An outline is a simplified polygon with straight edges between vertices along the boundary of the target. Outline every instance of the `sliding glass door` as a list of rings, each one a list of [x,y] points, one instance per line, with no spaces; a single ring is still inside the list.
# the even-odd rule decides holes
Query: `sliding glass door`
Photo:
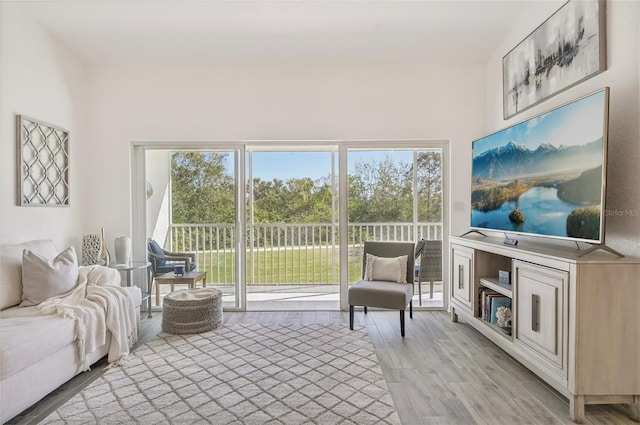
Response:
[[[241,235],[239,201],[241,195],[238,184],[240,174],[237,168],[240,154],[239,150],[209,150],[150,150],[146,152],[147,216],[147,237],[154,239],[167,251],[182,253],[195,253],[197,270],[206,272],[206,284],[220,289],[223,293],[223,306],[237,308],[241,306],[240,289],[241,263],[244,259],[243,250],[237,249],[243,242]],[[167,284],[152,289],[159,292],[160,299],[172,289]]]
[[[443,241],[443,180],[442,176],[443,152],[442,148],[423,149],[417,148],[400,148],[393,149],[349,148],[347,152],[348,186],[348,211],[349,283],[356,283],[362,277],[362,249],[365,241],[417,242],[422,239]],[[420,256],[416,260],[416,293],[413,305],[431,307],[444,307],[444,292],[443,277],[420,283]],[[424,284],[430,287],[425,291],[421,291]],[[443,264],[440,260],[441,276]]]
[[[247,308],[253,310],[337,310],[339,306],[339,255],[337,239],[336,149],[329,147],[296,147],[247,147],[246,153],[247,187],[247,217],[246,221],[248,242],[247,261]]]
[[[447,143],[417,142],[377,142],[291,143],[285,144],[186,143],[182,144],[144,143],[134,145],[133,193],[134,197],[133,226],[134,248],[139,256],[146,254],[146,239],[153,238],[167,250],[196,253],[199,270],[207,272],[206,284],[223,290],[223,304],[226,309],[279,310],[326,310],[345,309],[348,285],[360,279],[362,272],[362,246],[365,240],[417,242],[421,239],[440,240],[446,246],[447,225],[446,181]],[[417,286],[414,307],[446,308],[447,274],[443,267],[441,279]],[[159,295],[165,295],[172,288],[164,287]],[[447,254],[444,249],[442,265],[447,263]]]

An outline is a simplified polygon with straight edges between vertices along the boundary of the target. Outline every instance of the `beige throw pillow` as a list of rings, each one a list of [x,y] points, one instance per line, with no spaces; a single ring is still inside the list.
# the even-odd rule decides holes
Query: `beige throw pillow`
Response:
[[[21,307],[36,305],[51,297],[63,294],[71,290],[76,286],[78,277],[78,268],[77,257],[74,247],[69,247],[51,260],[27,249],[23,250],[22,273],[22,281],[23,287]]]
[[[408,257],[407,255],[396,257],[378,257],[371,254],[367,254],[366,259],[365,276],[365,280],[376,281],[387,281],[399,283],[407,283],[406,278]]]

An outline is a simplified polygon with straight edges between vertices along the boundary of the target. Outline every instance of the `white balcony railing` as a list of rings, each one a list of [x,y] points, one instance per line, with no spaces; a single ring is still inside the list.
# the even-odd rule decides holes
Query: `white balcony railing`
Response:
[[[322,223],[298,224],[257,224],[250,226],[247,232],[247,285],[272,285],[303,284],[318,285],[337,284],[339,280],[339,262],[338,225]],[[171,224],[171,250],[181,252],[196,252],[198,268],[207,271],[207,282],[219,285],[232,285],[236,280],[236,245],[235,226],[231,224]],[[420,222],[415,225],[411,223],[354,223],[348,225],[349,263],[350,281],[355,281],[361,273],[362,247],[365,240],[390,241],[413,241],[417,239],[442,239],[442,223],[428,223]]]

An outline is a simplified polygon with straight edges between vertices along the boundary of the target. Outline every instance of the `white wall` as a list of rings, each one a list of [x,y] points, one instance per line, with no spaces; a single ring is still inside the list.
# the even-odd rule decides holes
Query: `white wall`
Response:
[[[607,86],[610,86],[610,111],[606,209],[613,214],[606,218],[606,244],[624,254],[636,256],[640,255],[640,183],[640,61],[640,1],[608,0],[607,5],[607,70],[509,119],[503,121],[502,102],[502,57],[546,19],[533,19],[518,26],[495,52],[486,66],[486,111],[487,133],[509,126]]]
[[[129,163],[131,141],[176,141],[299,140],[378,139],[451,139],[453,159],[452,187],[466,186],[468,179],[470,140],[484,131],[484,70],[482,64],[366,64],[356,65],[334,64],[264,64],[228,65],[230,66],[153,68],[145,67],[116,67],[92,69],[90,73],[89,125],[91,137],[91,156],[100,161],[86,161],[84,175],[96,177],[85,197],[97,213],[87,218],[89,227],[105,226],[112,235],[129,234],[130,188]],[[453,232],[467,230],[468,216],[463,208],[453,216]],[[454,201],[469,202],[454,190]]]
[[[59,249],[73,243],[78,250],[83,230],[82,225],[85,199],[81,189],[85,177],[81,163],[86,155],[85,96],[85,71],[82,65],[28,17],[23,15],[18,4],[11,2],[1,2],[0,31],[0,85],[2,89],[0,99],[0,157],[2,165],[0,173],[2,183],[0,201],[0,239],[2,244],[41,238],[51,238]],[[17,207],[16,133],[15,117],[18,113],[60,126],[70,131],[70,207],[59,208],[39,207]]]
[[[606,85],[612,87],[608,208],[623,211],[640,209],[640,149],[638,67],[638,2],[609,1],[608,28],[609,70],[517,116],[511,121],[501,120],[501,57],[547,17],[525,16],[486,64],[459,63],[439,64],[417,63],[252,63],[221,66],[123,66],[86,69],[20,11],[19,3],[1,2],[0,81],[3,90],[0,105],[2,170],[1,243],[51,236],[58,246],[80,240],[81,235],[105,227],[109,245],[115,236],[130,234],[131,141],[200,141],[348,139],[451,139],[451,232],[458,235],[468,229],[470,178],[470,146],[471,140]],[[19,112],[71,129],[71,208],[17,208],[15,200],[15,140],[14,117]],[[639,217],[623,216],[608,220],[607,243],[627,253],[637,254],[640,231]]]
[[[147,182],[153,186],[153,194],[146,202],[146,235],[154,239],[164,246],[167,241],[167,237],[169,232],[170,216],[170,199],[169,195],[170,171],[171,161],[170,152],[165,150],[147,150],[145,159],[146,167],[145,167]]]

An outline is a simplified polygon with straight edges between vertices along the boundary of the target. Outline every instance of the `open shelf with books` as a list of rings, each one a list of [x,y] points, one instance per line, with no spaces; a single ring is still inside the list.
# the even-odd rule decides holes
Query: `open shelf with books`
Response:
[[[478,291],[478,302],[477,317],[491,328],[509,339],[512,339],[512,293],[497,285],[485,286],[482,284],[489,281],[485,279],[480,279],[480,285]],[[498,287],[499,291],[494,289]]]
[[[474,250],[474,254],[476,258],[474,275],[471,279],[474,283],[476,304],[473,309],[474,316],[498,334],[512,341],[511,328],[511,318],[513,291],[510,284],[500,282],[500,274],[509,278],[512,270],[512,257],[489,251]],[[498,316],[499,311],[501,320]]]

